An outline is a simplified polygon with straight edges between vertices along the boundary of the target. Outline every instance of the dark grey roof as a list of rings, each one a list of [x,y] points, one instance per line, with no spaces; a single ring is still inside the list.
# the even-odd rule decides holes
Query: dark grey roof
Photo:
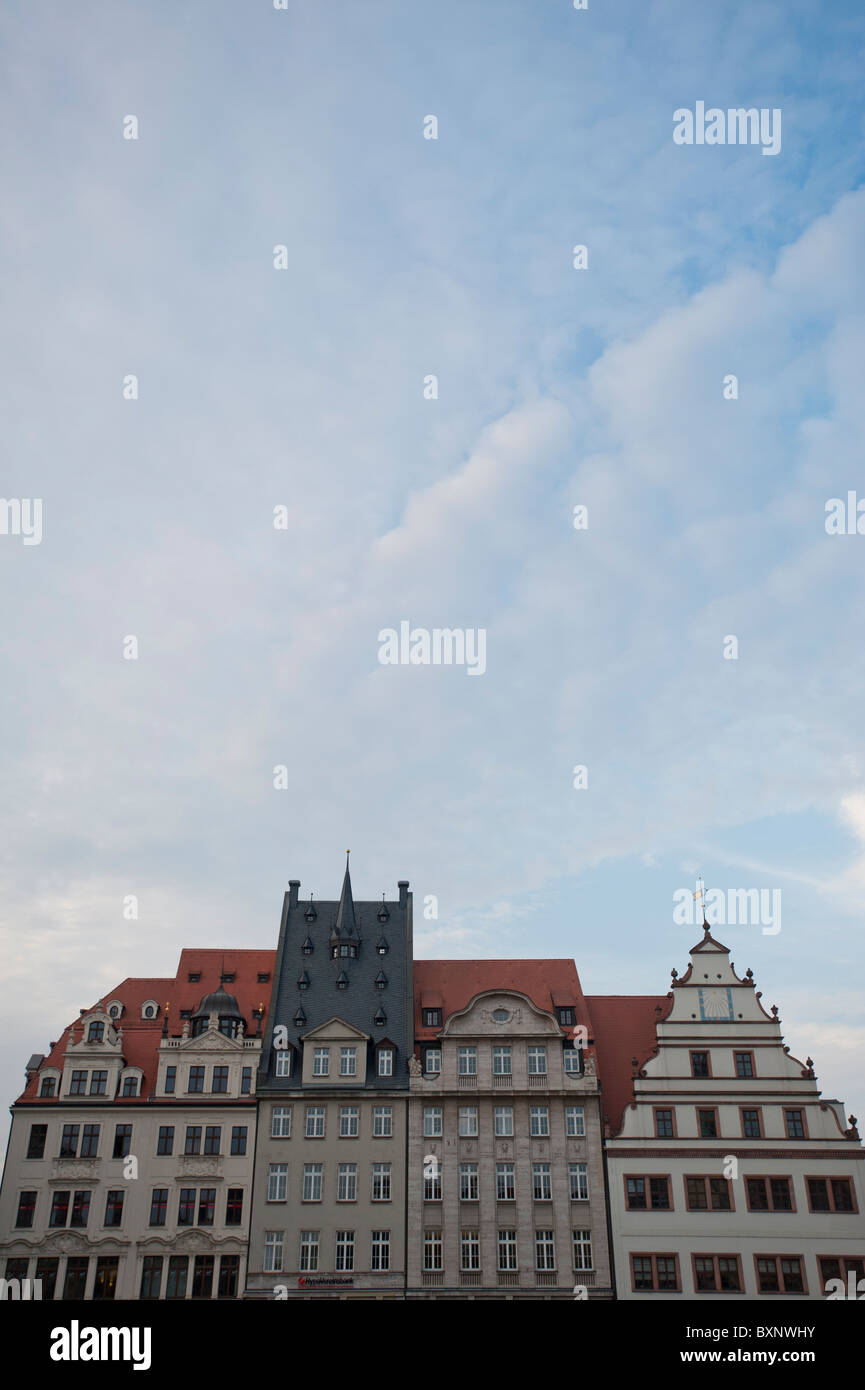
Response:
[[[219,1016],[226,1016],[240,1018],[241,1014],[237,999],[225,991],[224,986],[221,982],[217,990],[204,996],[199,1005],[192,1016],[194,1018],[205,1017],[214,1012]]]

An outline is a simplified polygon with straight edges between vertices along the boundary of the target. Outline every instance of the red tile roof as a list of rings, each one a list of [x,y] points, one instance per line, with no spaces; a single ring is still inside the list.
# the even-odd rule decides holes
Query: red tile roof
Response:
[[[602,1111],[608,1120],[608,1133],[615,1134],[621,1128],[624,1109],[633,1099],[633,1073],[632,1060],[635,1056],[642,1066],[657,1046],[656,1022],[666,1017],[672,1005],[671,996],[589,996],[587,1000],[594,1026],[598,1073],[601,1081]],[[659,1014],[655,1013],[658,1006],[663,1011]]]
[[[576,1010],[576,1023],[586,1026],[590,1040],[594,1034],[574,961],[570,959],[459,960],[423,960],[414,962],[415,1036],[420,1042],[434,1038],[440,1029],[423,1027],[421,1007],[428,1007],[427,997],[438,994],[442,999],[443,1023],[448,1016],[465,1008],[477,994],[493,990],[514,990],[527,996],[540,1009],[554,1013],[555,1001],[564,996]],[[565,1027],[563,1031],[569,1035],[573,1030]]]

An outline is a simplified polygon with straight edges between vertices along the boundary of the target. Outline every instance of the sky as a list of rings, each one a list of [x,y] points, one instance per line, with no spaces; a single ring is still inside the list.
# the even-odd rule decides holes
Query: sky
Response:
[[[736,921],[712,928],[778,1011],[793,1055],[813,1058],[823,1093],[865,1116],[862,911],[865,898],[865,737],[862,718],[865,537],[826,533],[826,502],[865,490],[861,364],[865,355],[865,209],[862,74],[865,14],[858,3],[592,0],[584,12],[565,0],[287,2],[9,3],[2,14],[2,315],[3,498],[42,499],[41,542],[0,533],[0,928],[7,1000],[0,1088],[9,1103],[23,1086],[25,1060],[128,975],[173,975],[182,946],[275,947],[286,880],[336,898],[349,846],[355,897],[373,898],[411,880],[418,956],[573,956],[586,993],[664,993],[701,931],[673,915],[678,889],[780,891],[781,931]],[[781,111],[782,148],[674,143],[674,112],[697,105]],[[401,624],[486,632],[486,667],[381,664],[379,634]]]

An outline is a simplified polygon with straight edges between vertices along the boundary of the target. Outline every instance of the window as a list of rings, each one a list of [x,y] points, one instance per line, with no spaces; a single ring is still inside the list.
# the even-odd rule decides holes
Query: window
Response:
[[[584,1229],[573,1229],[572,1236],[573,1270],[577,1271],[581,1270],[585,1271],[593,1269],[591,1231]]]
[[[802,1257],[793,1256],[756,1256],[755,1261],[757,1276],[758,1293],[785,1293],[800,1294],[805,1292]]]
[[[28,1190],[22,1192],[19,1196],[17,1215],[15,1224],[17,1228],[32,1228],[36,1204],[37,1192]],[[51,1224],[65,1224],[65,1215],[62,1223],[53,1221],[53,1207]],[[54,1201],[61,1194],[54,1193]],[[66,1198],[68,1204],[68,1192]]]
[[[569,1197],[571,1201],[589,1201],[587,1163],[569,1163],[568,1167],[569,1183]]]
[[[461,1230],[460,1245],[460,1270],[465,1271],[474,1271],[480,1269],[480,1252],[479,1231],[475,1229]]]
[[[530,1106],[530,1134],[533,1136],[549,1136],[549,1115],[547,1106]]]
[[[70,1095],[81,1095],[86,1094],[86,1087],[88,1074],[86,1070],[73,1070],[71,1076],[70,1091]]]
[[[196,1188],[181,1188],[179,1197],[178,1218],[178,1225],[192,1225],[194,1221],[196,1193]]]
[[[107,1070],[96,1070],[91,1073],[89,1095],[106,1095],[107,1079],[108,1074]]]
[[[269,982],[270,978],[270,972],[258,972],[257,977],[257,983],[264,983]]]
[[[818,1258],[823,1292],[826,1292],[826,1285],[830,1279],[842,1279],[847,1284],[851,1272],[857,1282],[865,1276],[865,1259],[858,1257],[827,1256]]]
[[[96,1270],[92,1295],[93,1300],[113,1300],[116,1292],[116,1286],[119,1264],[119,1257],[113,1256],[101,1256],[96,1259]]]
[[[738,1255],[692,1255],[694,1274],[694,1286],[696,1292],[742,1292],[743,1289]]]
[[[166,1066],[165,1077],[164,1092],[167,1094],[175,1094],[177,1065]]]
[[[719,1136],[718,1114],[716,1108],[697,1109],[697,1125],[699,1138],[715,1138]]]
[[[64,1124],[62,1130],[60,1151],[59,1157],[76,1157],[77,1153],[79,1134],[80,1130],[78,1124]]]
[[[42,1294],[43,1300],[50,1301],[54,1300],[59,1263],[59,1259],[55,1257],[43,1257],[37,1259],[36,1264],[35,1278],[42,1282]]]
[[[672,1109],[660,1108],[655,1108],[654,1112],[655,1120],[655,1136],[661,1138],[674,1137],[673,1113]]]
[[[371,1235],[371,1271],[389,1271],[390,1241],[390,1230],[372,1230]]]
[[[340,1047],[340,1076],[355,1076],[357,1071],[357,1048],[353,1046]]]
[[[459,1109],[459,1117],[458,1121],[459,1129],[459,1135],[463,1137],[470,1137],[478,1135],[478,1106],[461,1106]]]
[[[533,1045],[528,1047],[528,1071],[529,1075],[546,1075],[547,1071],[547,1060],[546,1047],[539,1045]]]
[[[692,1051],[690,1054],[691,1068],[691,1076],[697,1078],[706,1078],[711,1077],[709,1052],[704,1051]]]
[[[750,1138],[762,1138],[761,1121],[760,1109],[741,1109],[743,1137]]]
[[[437,1137],[442,1135],[442,1107],[438,1106],[432,1107],[424,1107],[423,1116],[423,1131],[424,1137]]]
[[[320,1202],[322,1198],[322,1183],[323,1165],[320,1163],[304,1164],[303,1175],[302,1198],[303,1202]]]
[[[433,1165],[424,1165],[424,1201],[442,1201],[442,1172],[437,1160]]]
[[[214,1267],[214,1257],[206,1255],[195,1255],[194,1260],[192,1287],[191,1294],[192,1298],[210,1298],[212,1293],[212,1286]]]
[[[265,1272],[279,1272],[283,1269],[284,1231],[265,1231],[263,1268]]]
[[[770,1178],[747,1176],[745,1180],[748,1209],[752,1211],[793,1211],[791,1184],[791,1179],[787,1177]]]
[[[226,1093],[228,1090],[228,1081],[229,1069],[227,1065],[213,1066],[212,1083],[212,1093]]]
[[[125,1076],[123,1080],[121,1093],[123,1097],[136,1097],[139,1093],[139,1078],[136,1076]]]
[[[496,1136],[502,1137],[513,1136],[514,1132],[513,1106],[496,1106],[494,1109],[494,1132]]]
[[[189,1092],[195,1093],[196,1092],[204,1092],[205,1066],[190,1066],[189,1073]]]
[[[201,972],[188,972],[188,982],[192,983],[196,983],[200,982],[201,978]]]
[[[187,1155],[196,1155],[201,1153],[201,1144],[202,1126],[187,1126],[186,1131],[184,1153]]]
[[[785,1119],[786,1133],[788,1138],[803,1138],[807,1137],[805,1128],[803,1111],[800,1109],[785,1109],[784,1113]]]
[[[497,1265],[499,1271],[514,1271],[518,1269],[517,1254],[517,1230],[509,1229],[498,1230],[497,1237]]]
[[[339,1111],[339,1138],[359,1136],[359,1108],[354,1106],[342,1106]]]
[[[585,1137],[585,1124],[584,1107],[580,1105],[568,1105],[565,1110],[566,1126],[566,1136],[571,1137]]]
[[[218,1298],[237,1297],[237,1287],[240,1259],[239,1255],[221,1255],[220,1260],[220,1265],[218,1285]]]
[[[493,1048],[493,1075],[506,1075],[510,1076],[512,1073],[512,1054],[511,1047],[507,1045],[495,1045]]]
[[[168,1188],[156,1188],[152,1190],[149,1225],[160,1227],[166,1225],[167,1213]]]
[[[287,1200],[287,1181],[288,1165],[283,1163],[270,1163],[268,1173],[268,1181],[267,1202],[283,1202]]]
[[[216,1188],[201,1188],[199,1194],[198,1225],[214,1225],[215,1211]]]
[[[126,1124],[120,1124],[115,1126],[115,1132],[112,1157],[116,1159],[125,1157],[130,1153],[132,1136],[132,1125]]]
[[[730,1183],[727,1179],[710,1176],[685,1176],[686,1209],[690,1211],[731,1211],[732,1207]]]
[[[667,1176],[649,1176],[625,1176],[626,1205],[628,1210],[672,1210],[672,1205],[670,1199],[669,1180]]]
[[[230,1188],[227,1190],[225,1224],[235,1226],[242,1224],[243,1188]]]
[[[337,1202],[353,1202],[357,1200],[357,1163],[341,1163],[338,1165]]]
[[[73,1195],[72,1209],[70,1219],[70,1227],[83,1228],[87,1226],[91,1196],[90,1190],[76,1190]]]
[[[753,1053],[749,1052],[737,1052],[734,1053],[734,1059],[736,1076],[740,1078],[751,1078],[755,1076]]]
[[[555,1258],[554,1234],[552,1230],[543,1229],[535,1231],[535,1267],[537,1271],[552,1270],[556,1269]]]
[[[338,1230],[336,1234],[335,1251],[335,1267],[337,1271],[351,1271],[354,1267],[354,1231],[344,1231]]]
[[[392,1048],[380,1048],[378,1052],[378,1076],[392,1076],[393,1072],[393,1060],[394,1054]]]
[[[659,1254],[637,1255],[631,1254],[632,1281],[634,1290],[642,1292],[682,1291],[679,1279],[677,1258],[675,1254]]]
[[[510,1162],[496,1163],[496,1201],[515,1201],[515,1171],[514,1164]]]
[[[319,1255],[319,1231],[300,1231],[300,1269],[305,1272],[316,1271],[318,1267]]]
[[[166,1290],[166,1299],[185,1298],[187,1285],[188,1267],[188,1256],[170,1256],[169,1260]]]
[[[248,1066],[242,1067],[241,1084],[241,1094],[250,1094],[251,1090],[252,1076],[252,1068]],[[287,1053],[287,1055],[290,1063],[291,1054]]]
[[[458,1048],[458,1073],[461,1075],[471,1075],[473,1076],[477,1074],[477,1052],[475,1046],[463,1046]]]
[[[245,1155],[247,1151],[247,1126],[233,1126],[231,1131],[230,1152],[233,1155]]]
[[[280,1077],[285,1077],[290,1076],[292,1055],[290,1050],[285,1049],[277,1051],[276,1055],[275,1076]]]
[[[157,1155],[169,1156],[173,1154],[174,1130],[174,1126],[160,1126],[158,1132],[157,1151]]]
[[[325,1134],[325,1106],[307,1106],[305,1114],[305,1132],[306,1138],[323,1138]]]
[[[373,1113],[373,1133],[374,1137],[392,1137],[392,1107],[388,1106],[375,1106]]]
[[[373,1202],[383,1202],[391,1200],[391,1163],[377,1162],[372,1164],[372,1189],[371,1196]]]
[[[142,1267],[142,1274],[139,1297],[143,1300],[153,1300],[159,1298],[161,1290],[163,1256],[144,1256]]]
[[[61,1190],[52,1193],[52,1203],[49,1218],[49,1227],[65,1227],[67,1222],[70,1192]]]
[[[205,1127],[204,1149],[204,1153],[210,1155],[219,1155],[221,1148],[221,1126],[209,1125]]]
[[[533,1196],[534,1201],[552,1201],[551,1168],[550,1163],[533,1163],[532,1168]]]
[[[104,1023],[100,1021],[93,1021],[89,1023],[87,1038],[88,1042],[92,1042],[96,1041],[101,1042],[104,1038]]]
[[[424,1068],[426,1073],[430,1075],[440,1074],[441,1070],[441,1050],[437,1049],[426,1049],[424,1056]]]
[[[425,1230],[423,1237],[423,1271],[428,1272],[439,1271],[443,1268],[442,1259],[442,1235],[440,1230]]]
[[[50,1077],[46,1077],[42,1079],[39,1093],[40,1097],[49,1098],[54,1096],[56,1092],[56,1078]]]
[[[575,1010],[571,1007],[558,1007],[556,1011],[559,1024],[562,1026],[573,1026],[575,1023]]]
[[[84,1300],[88,1275],[89,1257],[68,1257],[67,1262],[63,1290],[63,1299],[70,1301]]]
[[[273,1109],[271,1117],[271,1138],[289,1138],[291,1134],[291,1123],[292,1107],[277,1106]]]
[[[810,1210],[817,1212],[855,1212],[857,1208],[854,1201],[851,1178],[806,1178]]]
[[[109,1227],[117,1227],[121,1225],[122,1219],[124,1194],[124,1190],[108,1190],[106,1197],[106,1204],[104,1226]]]
[[[563,1063],[565,1073],[571,1075],[576,1074],[580,1074],[581,1070],[582,1055],[581,1051],[572,1047],[565,1047],[563,1053]]]
[[[27,1159],[43,1159],[47,1137],[47,1124],[35,1124],[31,1126],[28,1140]]]
[[[459,1168],[460,1188],[460,1201],[479,1201],[478,1163],[462,1163]]]
[[[79,1157],[96,1157],[98,1152],[100,1128],[99,1124],[84,1124],[82,1131],[82,1135],[80,1152]]]
[[[423,1009],[423,1027],[430,1028],[441,1027],[441,1009]]]

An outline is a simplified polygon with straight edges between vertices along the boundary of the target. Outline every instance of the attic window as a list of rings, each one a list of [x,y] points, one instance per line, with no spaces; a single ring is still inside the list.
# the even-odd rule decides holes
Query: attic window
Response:
[[[493,1021],[497,1023],[503,1023],[509,1021],[510,1015],[508,1011],[500,1008],[493,1011],[491,1015]]]
[[[111,1004],[108,1011],[110,1018],[115,1019],[119,1017],[121,1010],[121,1006],[118,1004]]]
[[[346,990],[349,986],[349,981],[345,972],[341,971],[336,981],[336,987],[341,990]]]
[[[388,920],[390,915],[383,898],[382,904],[377,913],[377,920],[380,922],[384,922]]]
[[[297,980],[297,987],[301,990],[305,990],[309,988],[310,983],[310,979],[307,972],[303,971],[299,976]]]
[[[376,1027],[383,1027],[387,1021],[387,1017],[383,1009],[379,1008],[374,1019],[374,1023]]]
[[[87,1042],[99,1041],[100,1042],[104,1040],[104,1023],[100,1021],[91,1021],[88,1027]]]
[[[383,956],[387,954],[389,948],[386,940],[383,936],[379,938],[376,946],[376,950],[379,955]]]
[[[357,958],[357,944],[353,942],[351,943],[342,943],[332,946],[331,951],[332,959],[343,958]]]
[[[305,920],[309,921],[316,920],[317,916],[317,912],[310,898],[310,902],[304,914]]]
[[[303,1010],[299,1008],[294,1016],[294,1026],[299,1029],[306,1024],[306,1016]]]
[[[225,984],[234,983],[236,976],[235,972],[232,972],[221,975],[221,983]]]
[[[306,957],[313,953],[314,947],[311,937],[307,936],[303,943],[301,948],[302,952]]]
[[[188,972],[188,982],[195,983],[200,982],[201,978],[201,972]]]
[[[423,1009],[423,1023],[424,1027],[441,1027],[441,1009],[436,1008],[434,1009]]]
[[[257,983],[265,983],[270,980],[270,976],[269,972],[259,972],[257,976]]]
[[[192,1009],[182,1009],[178,1012],[181,1019],[188,1019],[192,1017]]]
[[[558,1007],[556,1011],[559,1025],[573,1026],[575,1023],[575,1012],[573,1007],[567,1006],[565,1007]]]
[[[154,1020],[157,1016],[158,1006],[155,1002],[149,1001],[144,1004],[142,1008],[142,1018],[146,1020]]]
[[[387,978],[383,971],[379,971],[374,982],[377,989],[381,990],[385,989],[388,983]]]

